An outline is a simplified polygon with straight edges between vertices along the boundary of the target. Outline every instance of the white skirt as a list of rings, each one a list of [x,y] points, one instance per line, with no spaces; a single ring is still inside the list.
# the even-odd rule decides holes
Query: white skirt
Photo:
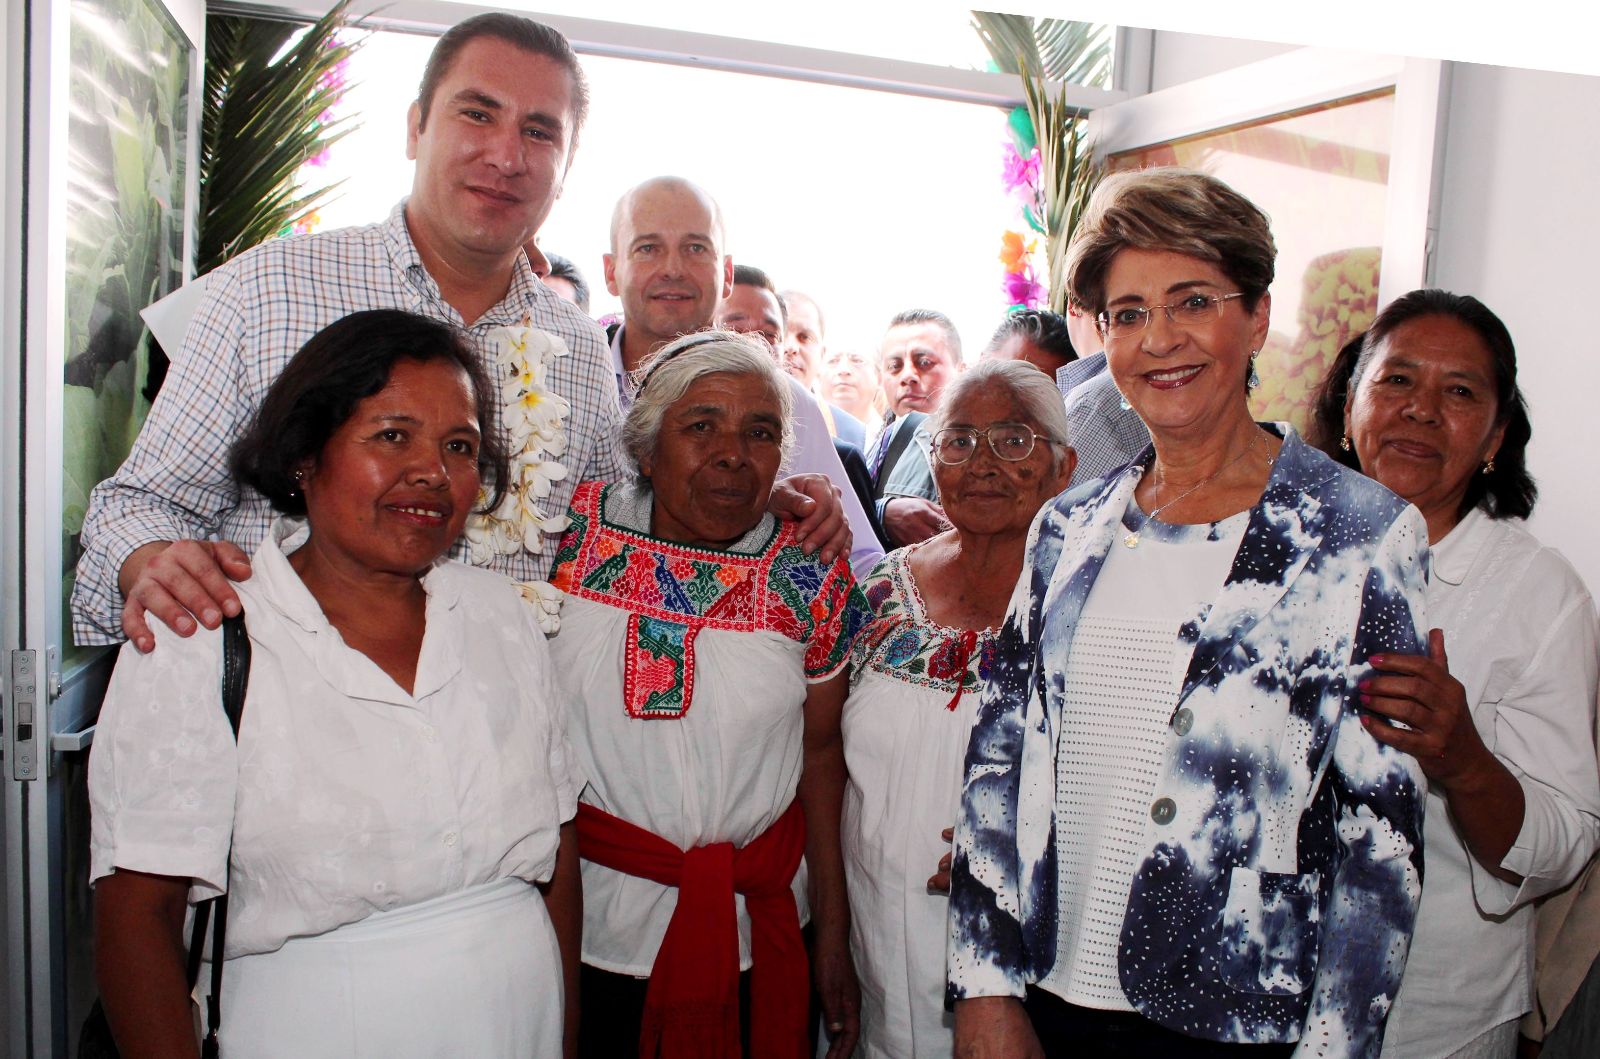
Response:
[[[557,1056],[561,1053],[563,998],[559,952],[551,922],[537,888],[521,879],[509,878],[368,918],[316,937],[291,939],[278,951],[231,958],[224,963],[220,1044],[225,1059],[345,1057],[482,1057],[486,1059]],[[209,991],[209,963],[200,973],[200,995]]]

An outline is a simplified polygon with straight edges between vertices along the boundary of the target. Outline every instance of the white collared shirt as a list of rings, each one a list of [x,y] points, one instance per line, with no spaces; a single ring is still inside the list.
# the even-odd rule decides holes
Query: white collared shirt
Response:
[[[285,557],[308,536],[299,520],[278,519],[253,559],[253,577],[235,586],[244,604],[253,655],[237,747],[220,702],[221,632],[203,630],[184,640],[152,622],[158,646],[146,656],[125,645],[107,692],[90,761],[91,881],[121,868],[193,880],[192,902],[230,889],[227,956],[274,951],[291,937],[315,936],[366,917],[511,876],[541,882],[552,874],[560,824],[574,816],[580,781],[565,740],[548,649],[529,606],[505,576],[446,561],[425,575],[426,627],[411,695],[367,657],[345,645]]]
[[[1523,788],[1526,804],[1522,828],[1501,866],[1524,877],[1520,887],[1496,878],[1472,857],[1451,820],[1447,799],[1434,789],[1428,795],[1424,827],[1424,887],[1404,978],[1387,1025],[1384,1056],[1445,1056],[1488,1029],[1530,1010],[1534,900],[1574,879],[1600,842],[1600,789],[1593,738],[1597,688],[1600,684],[1600,628],[1592,597],[1566,559],[1529,534],[1520,519],[1493,519],[1474,509],[1433,547],[1427,610],[1434,625],[1443,629],[1450,672],[1463,684],[1478,735]]]

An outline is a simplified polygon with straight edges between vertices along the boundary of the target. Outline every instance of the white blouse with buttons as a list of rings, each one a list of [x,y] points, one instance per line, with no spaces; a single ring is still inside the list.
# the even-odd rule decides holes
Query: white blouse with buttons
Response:
[[[315,936],[366,917],[509,877],[543,882],[552,874],[560,824],[574,816],[580,782],[563,733],[548,649],[529,606],[503,575],[444,561],[425,576],[426,627],[411,695],[368,658],[344,644],[285,557],[306,538],[301,522],[280,518],[254,558],[252,578],[236,586],[244,605],[253,654],[238,746],[220,704],[221,633],[203,630],[184,640],[153,622],[158,646],[147,656],[125,645],[107,693],[90,762],[91,880],[121,868],[193,880],[192,901],[231,889],[227,957],[274,951],[290,937]]]
[[[1120,987],[1117,950],[1134,874],[1154,835],[1176,817],[1176,803],[1159,790],[1171,740],[1185,736],[1193,721],[1186,709],[1174,711],[1200,621],[1223,585],[1248,522],[1248,511],[1214,524],[1174,525],[1147,519],[1130,499],[1124,530],[1138,530],[1137,547],[1125,547],[1119,534],[1085,603],[1064,672],[1065,690],[1058,754],[1056,806],[1059,924],[1056,964],[1039,986],[1074,1004],[1101,1009],[1133,1010]]]

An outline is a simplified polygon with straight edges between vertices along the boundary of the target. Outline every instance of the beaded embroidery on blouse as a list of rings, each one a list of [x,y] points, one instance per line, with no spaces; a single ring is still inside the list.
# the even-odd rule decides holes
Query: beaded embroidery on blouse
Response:
[[[782,521],[759,555],[743,555],[677,544],[604,521],[603,512],[609,484],[585,481],[574,493],[570,511],[572,525],[561,542],[551,583],[560,591],[630,612],[624,668],[624,698],[628,715],[644,719],[677,719],[687,713],[693,698],[695,638],[705,628],[750,632],[772,631],[806,645],[804,664],[808,680],[823,679],[840,669],[870,614],[843,557],[828,568],[799,549],[794,524]]]

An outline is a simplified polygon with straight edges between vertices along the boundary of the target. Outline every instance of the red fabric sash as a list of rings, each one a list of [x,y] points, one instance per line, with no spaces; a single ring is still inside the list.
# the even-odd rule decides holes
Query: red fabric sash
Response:
[[[740,1056],[738,935],[734,893],[744,894],[751,921],[751,1054],[766,1059],[806,1059],[809,971],[791,885],[804,851],[806,826],[797,801],[762,834],[741,849],[726,842],[683,851],[656,834],[589,805],[579,803],[576,824],[580,856],[597,864],[679,889],[677,903],[654,964],[647,989],[639,1052],[641,1059],[736,1059]]]

